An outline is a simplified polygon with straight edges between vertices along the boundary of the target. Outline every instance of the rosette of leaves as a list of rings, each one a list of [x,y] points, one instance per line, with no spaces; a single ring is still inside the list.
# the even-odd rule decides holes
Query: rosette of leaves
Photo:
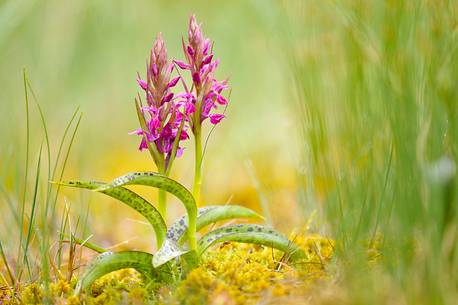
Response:
[[[296,245],[281,234],[268,227],[255,224],[239,224],[220,227],[205,234],[198,241],[195,234],[209,225],[219,221],[240,218],[248,218],[261,219],[262,217],[250,209],[236,205],[220,205],[208,206],[198,209],[195,200],[189,190],[178,182],[161,174],[153,172],[134,172],[119,177],[108,183],[91,181],[87,182],[74,180],[54,182],[60,185],[86,189],[105,194],[120,201],[140,213],[151,225],[155,232],[158,251],[154,254],[138,251],[127,251],[117,252],[105,251],[100,247],[94,246],[90,248],[102,253],[86,268],[77,285],[76,293],[88,289],[95,280],[104,275],[114,271],[126,268],[132,268],[138,271],[147,282],[166,283],[182,277],[191,269],[198,265],[201,257],[209,247],[216,243],[231,241],[264,245],[283,251],[292,261],[305,258],[305,253]],[[177,220],[167,229],[165,221],[157,209],[148,201],[136,193],[126,188],[129,185],[141,185],[158,188],[175,196],[181,201],[186,210],[186,215]]]

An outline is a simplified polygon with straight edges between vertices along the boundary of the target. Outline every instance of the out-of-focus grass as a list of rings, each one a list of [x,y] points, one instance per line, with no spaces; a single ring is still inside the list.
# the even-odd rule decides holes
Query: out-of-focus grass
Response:
[[[458,279],[457,193],[456,164],[458,156],[458,88],[456,82],[458,75],[458,7],[455,1],[383,1],[313,2],[285,3],[285,13],[291,21],[287,27],[291,45],[291,64],[295,77],[297,109],[302,120],[303,166],[300,175],[303,185],[303,200],[306,210],[320,206],[326,218],[330,232],[337,240],[338,265],[342,268],[341,284],[335,289],[334,302],[354,304],[452,304],[456,302]],[[378,268],[368,266],[368,247],[377,249],[375,259],[382,263]]]

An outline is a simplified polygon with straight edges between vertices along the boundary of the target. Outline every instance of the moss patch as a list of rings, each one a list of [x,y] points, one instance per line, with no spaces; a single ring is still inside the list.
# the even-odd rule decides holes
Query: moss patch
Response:
[[[290,238],[307,253],[307,259],[290,265],[287,258],[280,252],[267,247],[249,244],[235,243],[225,243],[215,246],[207,252],[203,258],[200,266],[189,273],[186,278],[176,284],[176,286],[146,287],[139,273],[131,269],[125,269],[105,275],[94,283],[89,292],[77,297],[73,295],[75,282],[70,283],[60,280],[50,285],[50,298],[53,304],[64,304],[75,305],[86,304],[90,305],[113,304],[165,304],[198,305],[203,304],[224,305],[255,304],[261,300],[273,300],[277,303],[286,298],[299,295],[304,295],[316,280],[327,278],[326,265],[333,254],[334,242],[317,235],[309,235],[299,234]],[[44,296],[43,286],[37,283],[32,283],[24,288],[16,302],[8,290],[0,291],[3,304],[42,304]]]

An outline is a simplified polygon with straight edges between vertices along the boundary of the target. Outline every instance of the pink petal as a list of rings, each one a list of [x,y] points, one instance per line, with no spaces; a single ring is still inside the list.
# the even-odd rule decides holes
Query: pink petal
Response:
[[[200,77],[198,72],[194,72],[196,73],[193,73],[192,77],[194,82],[198,84],[200,83]]]
[[[175,78],[170,81],[167,87],[170,88],[174,87],[177,84],[181,77],[179,76]]]
[[[131,135],[142,135],[143,133],[143,131],[140,127],[139,129],[132,131],[127,134]]]
[[[196,112],[195,105],[191,103],[187,103],[186,106],[186,114],[191,114],[195,112],[195,110]]]
[[[208,39],[206,39],[204,43],[203,54],[206,55],[208,54],[208,52],[210,45],[210,40]]]
[[[153,64],[152,67],[152,72],[154,77],[157,77],[158,73],[158,69],[156,64]]]
[[[183,130],[180,135],[180,140],[185,140],[189,138],[189,136],[186,131]]]
[[[203,65],[209,64],[211,61],[213,57],[213,54],[206,56],[202,62]]]
[[[217,102],[221,105],[225,105],[229,102],[221,95],[218,95],[216,101],[217,99]]]
[[[170,93],[168,94],[162,98],[162,103],[166,103],[170,101],[173,97],[174,94],[172,93]]]
[[[137,82],[142,89],[146,91],[147,89],[147,82],[141,79],[137,79]]]
[[[148,90],[148,83],[142,79],[140,78],[140,74],[138,78],[137,77],[137,82],[140,87],[144,90],[146,91],[147,88]]]
[[[213,114],[209,115],[210,119],[210,122],[215,125],[219,123],[225,116],[222,114]]]
[[[187,51],[190,56],[194,56],[194,51],[192,47],[191,46],[187,46]]]
[[[139,149],[141,151],[148,148],[147,144],[144,138],[143,138],[140,144]]]
[[[179,67],[182,69],[189,69],[191,68],[190,65],[182,61],[176,60],[174,60],[174,63]]]
[[[179,147],[176,152],[176,157],[178,158],[182,156],[184,151],[184,148]]]

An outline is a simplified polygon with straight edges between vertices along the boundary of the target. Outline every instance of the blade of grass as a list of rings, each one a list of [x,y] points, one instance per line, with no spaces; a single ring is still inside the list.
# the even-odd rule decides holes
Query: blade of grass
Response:
[[[253,166],[253,164],[251,160],[247,160],[246,163],[246,167],[248,171],[249,175],[258,195],[259,200],[262,211],[262,213],[265,219],[267,224],[272,224],[272,221],[269,208],[269,204],[267,199],[262,188],[260,181]]]
[[[23,230],[24,220],[25,206],[27,190],[28,173],[29,155],[30,133],[29,103],[28,98],[28,94],[26,78],[26,70],[24,67],[23,74],[23,80],[25,99],[26,121],[26,147],[25,166],[24,181],[21,208],[19,214],[21,215],[21,219],[19,228],[20,232],[18,251],[17,262],[20,262],[22,243],[23,245]],[[18,263],[16,266],[16,274],[18,274],[21,264]]]
[[[58,181],[62,180],[65,170],[66,166],[73,143],[78,129],[83,115],[84,114],[80,113],[76,125],[74,129],[68,146],[65,154],[64,159]],[[60,186],[58,186],[56,192],[53,205],[53,210],[52,219],[54,219],[55,213],[55,209],[57,202],[58,195],[60,190]],[[73,120],[73,116],[71,120],[68,124],[63,137],[61,143],[62,144],[65,138],[67,132],[67,128],[69,128]],[[77,109],[74,114],[75,115],[78,110],[79,109]],[[57,163],[56,162],[55,168],[57,167]],[[54,172],[53,175],[54,177]]]
[[[57,261],[57,267],[60,271],[61,268],[62,256],[62,251],[64,235],[66,230],[69,217],[69,210],[67,206],[67,203],[65,203],[64,211],[62,215],[61,221],[61,225],[59,231],[59,240],[58,244]]]
[[[16,281],[14,276],[11,270],[7,259],[3,248],[2,242],[0,240],[0,254],[1,256],[9,277],[11,282],[11,286],[14,287],[15,287]]]
[[[72,237],[68,235],[63,235],[69,240],[65,240],[62,242],[67,243],[71,242],[70,241],[70,238],[72,238],[74,243],[92,250],[98,253],[102,253],[110,251],[109,250],[102,247],[93,243],[89,242],[89,238],[90,240],[92,237],[92,235],[91,235],[85,239],[82,239],[75,236]]]
[[[24,264],[27,260],[29,245],[31,238],[36,208],[37,202],[37,198],[39,187],[40,170],[41,162],[42,149],[42,145],[41,144],[40,148],[37,166],[34,191],[32,204],[30,216],[25,243],[25,247],[23,255],[23,259],[22,261]],[[32,278],[30,267],[28,267],[28,271],[29,279],[30,281]],[[18,276],[18,281],[20,281],[23,272],[21,271]]]
[[[373,231],[372,236],[370,243],[370,247],[373,247],[375,240],[380,220],[381,216],[381,212],[383,203],[385,199],[385,195],[388,183],[392,165],[392,163],[393,153],[394,149],[392,144],[391,147],[388,162],[384,179],[384,182],[381,195],[380,196],[379,206],[378,207]]]
[[[79,111],[79,107],[77,107],[74,112],[70,120],[65,129],[61,140],[59,145],[59,149],[57,155],[56,160],[53,171],[52,176],[54,178],[58,166],[58,162],[60,158],[64,143],[68,132],[71,126]],[[80,113],[78,120],[71,136],[70,141],[65,154],[64,159],[61,170],[59,180],[61,180],[64,174],[67,162],[70,152],[72,146],[82,117],[82,113]],[[62,243],[63,235],[59,234],[58,250],[57,257],[57,266],[60,271],[61,266],[62,252]],[[51,219],[55,219],[57,200],[60,190],[60,186],[58,186],[54,196],[53,206],[51,215]],[[68,215],[65,215],[65,211],[61,219],[61,224],[59,230],[61,232],[65,232],[66,224]],[[54,222],[52,222],[52,226],[54,226]]]
[[[49,206],[51,198],[51,185],[47,183],[47,188],[45,200],[45,206],[41,221],[42,231],[42,236],[40,245],[41,263],[41,272],[45,290],[45,295],[48,296],[49,294],[50,270],[49,269],[49,243],[50,235],[48,231],[48,225],[47,223],[49,210]],[[27,85],[32,95],[34,101],[38,109],[45,137],[46,144],[47,160],[47,180],[52,179],[51,174],[51,153],[49,137],[48,130],[46,122],[43,111],[39,103],[36,95],[26,75],[25,77]]]
[[[79,111],[80,107],[78,106],[73,113],[71,117],[71,118],[67,124],[59,144],[59,148],[57,153],[56,158],[51,177],[51,179],[54,179],[59,162],[65,140],[68,132],[75,118]]]

